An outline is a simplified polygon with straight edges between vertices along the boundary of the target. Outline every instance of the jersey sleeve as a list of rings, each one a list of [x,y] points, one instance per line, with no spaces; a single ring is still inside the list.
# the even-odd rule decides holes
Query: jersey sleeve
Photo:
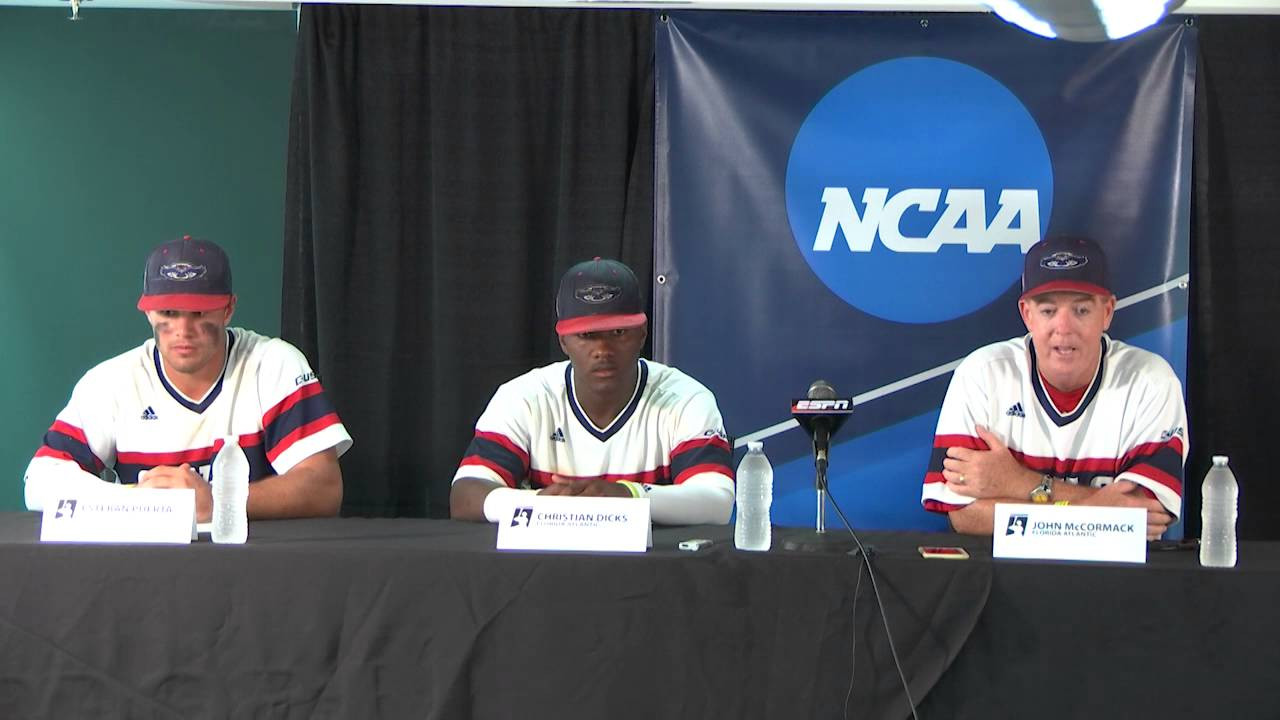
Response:
[[[988,446],[977,434],[977,425],[991,427],[986,410],[990,403],[979,372],[979,366],[967,359],[955,370],[942,405],[922,489],[922,505],[930,512],[947,513],[960,509],[973,502],[974,498],[956,493],[947,488],[943,471],[947,450],[952,447],[987,450]]]
[[[1142,376],[1141,389],[1129,402],[1134,416],[1125,425],[1121,446],[1124,452],[1116,480],[1129,480],[1151,492],[1172,515],[1181,517],[1184,467],[1188,451],[1187,422],[1180,381],[1162,358],[1158,367],[1151,369]]]
[[[92,481],[98,481],[104,469],[116,463],[116,404],[108,392],[112,386],[112,380],[101,366],[86,374],[76,385],[68,402],[45,434],[41,445],[30,462],[24,475],[26,502],[29,510],[42,510],[42,499],[47,493]]]
[[[301,461],[317,453],[334,447],[340,457],[351,446],[352,440],[321,384],[302,353],[283,339],[271,339],[258,366],[257,380],[259,396],[263,410],[261,421],[267,458],[278,475],[286,473]]]
[[[518,378],[500,386],[477,422],[474,435],[455,474],[453,481],[465,478],[486,479],[513,488],[525,487],[529,476],[531,439],[529,401],[520,393]]]
[[[712,392],[700,386],[681,405],[679,411],[673,415],[671,433],[672,450],[669,458],[671,483],[661,485],[641,484],[644,496],[649,498],[653,522],[663,524],[727,524],[732,512],[735,494],[734,475],[731,465],[731,453],[721,415]]]
[[[731,453],[722,418],[714,397],[710,391],[704,388],[688,397],[675,419],[670,457],[670,476],[673,485],[680,485],[690,481],[709,482],[727,488],[732,492],[734,474],[731,468]]]

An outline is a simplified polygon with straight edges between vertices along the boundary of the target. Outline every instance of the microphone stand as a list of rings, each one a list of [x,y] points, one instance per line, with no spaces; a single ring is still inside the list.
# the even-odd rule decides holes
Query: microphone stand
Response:
[[[828,475],[830,440],[852,411],[852,400],[837,397],[830,384],[823,380],[817,380],[810,386],[807,398],[793,400],[792,414],[812,439],[816,472],[815,485],[817,502],[816,513],[816,527],[813,533],[802,531],[790,533],[791,537],[781,537],[783,549],[791,550],[848,553],[857,544],[853,537],[844,533],[828,534],[826,528],[826,506],[829,498]]]
[[[824,457],[816,462],[815,482],[817,502],[815,532],[820,535],[826,534],[825,521],[825,508],[828,494],[827,481],[827,463]]]
[[[817,501],[816,526],[813,533],[800,531],[791,537],[782,538],[782,545],[785,550],[811,552],[830,552],[849,553],[855,550],[856,543],[852,537],[844,533],[828,533],[825,526],[826,508],[828,497],[827,468],[829,463],[825,453],[819,453],[815,460],[815,482]]]

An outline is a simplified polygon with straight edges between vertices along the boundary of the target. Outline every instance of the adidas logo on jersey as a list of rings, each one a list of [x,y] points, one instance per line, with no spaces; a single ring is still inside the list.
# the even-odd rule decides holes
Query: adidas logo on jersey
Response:
[[[141,420],[154,420],[158,418],[157,414],[155,412],[152,407],[148,406],[141,414]]]
[[[1022,406],[1020,402],[1017,402],[1006,410],[1005,416],[1025,418],[1025,414]]]
[[[561,428],[557,427],[555,431],[550,435],[550,439],[555,442],[567,442],[563,432]]]

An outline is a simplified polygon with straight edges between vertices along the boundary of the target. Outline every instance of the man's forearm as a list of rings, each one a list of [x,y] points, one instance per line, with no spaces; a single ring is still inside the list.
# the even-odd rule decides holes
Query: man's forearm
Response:
[[[1029,497],[1005,497],[1003,498],[986,498],[978,499],[961,509],[949,512],[949,519],[953,529],[958,533],[977,535],[991,535],[994,528],[994,506],[998,503],[1008,503],[1023,504],[1031,502]],[[1084,504],[1099,490],[1088,486],[1083,486],[1059,480],[1055,480],[1052,486],[1052,498],[1055,502],[1064,501],[1074,504]]]
[[[650,500],[652,521],[656,523],[676,525],[701,524],[727,524],[732,512],[735,498],[731,483],[726,478],[723,483],[699,483],[691,481],[680,485],[652,486],[646,493]]]
[[[36,458],[29,465],[24,478],[25,503],[29,511],[43,511],[45,499],[58,493],[92,491],[112,487],[110,483],[104,483],[99,477],[86,472],[73,462],[46,458]]]
[[[342,479],[335,450],[330,449],[311,456],[300,462],[284,474],[265,477],[249,485],[248,516],[252,519],[275,519],[313,517],[334,517],[340,511],[343,495]]]
[[[486,479],[476,478],[461,478],[452,483],[450,495],[450,517],[454,519],[480,522],[487,521],[484,510],[485,500],[491,492],[503,486]]]

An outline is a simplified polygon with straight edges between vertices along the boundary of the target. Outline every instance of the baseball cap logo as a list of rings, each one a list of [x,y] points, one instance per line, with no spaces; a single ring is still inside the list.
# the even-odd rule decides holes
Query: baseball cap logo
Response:
[[[163,277],[177,281],[188,281],[204,276],[207,268],[203,265],[198,265],[186,262],[177,262],[160,266],[159,274]]]
[[[1066,251],[1059,251],[1047,256],[1040,261],[1040,266],[1047,269],[1054,270],[1069,270],[1084,266],[1088,263],[1089,258]]]
[[[590,304],[600,304],[608,302],[612,300],[620,294],[621,288],[617,286],[598,284],[591,284],[575,290],[575,297],[581,301]]]

